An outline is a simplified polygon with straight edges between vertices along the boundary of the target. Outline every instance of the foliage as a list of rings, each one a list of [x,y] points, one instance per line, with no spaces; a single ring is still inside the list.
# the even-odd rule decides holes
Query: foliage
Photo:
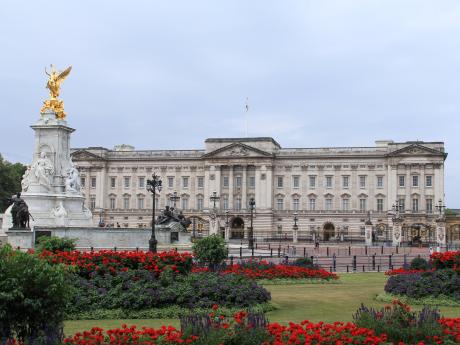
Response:
[[[165,271],[158,277],[155,272],[144,270],[130,271],[120,272],[116,275],[107,274],[103,275],[93,274],[89,279],[76,276],[73,280],[75,287],[78,291],[68,309],[69,315],[101,310],[128,310],[139,311],[154,308],[162,308],[174,305],[189,308],[208,308],[217,303],[227,307],[247,307],[267,302],[270,298],[270,294],[256,283],[241,276],[233,275],[223,275],[216,273],[194,273],[187,275],[172,274],[170,270]]]
[[[388,341],[395,343],[402,342],[412,344],[422,341],[429,343],[433,343],[444,338],[447,342],[455,338],[443,333],[443,325],[440,323],[441,317],[438,310],[426,306],[419,312],[412,312],[409,306],[397,300],[395,300],[390,304],[379,310],[368,308],[362,304],[354,316],[355,322],[357,326],[372,329],[378,334],[385,334]]]
[[[436,297],[442,295],[448,296],[460,301],[460,274],[450,268],[441,270],[419,273],[391,276],[386,283],[384,290],[389,293],[399,295],[405,295],[412,298],[418,298],[430,296]]]
[[[426,270],[430,267],[428,267],[428,263],[425,259],[420,257],[416,257],[411,261],[410,268],[412,270]]]
[[[37,251],[41,252],[45,250],[54,253],[68,251],[66,252],[75,250],[76,239],[65,238],[67,237],[62,238],[54,236],[48,237],[50,236],[43,236],[38,239]]]
[[[136,251],[121,251],[104,250],[93,252],[83,252],[77,251],[52,253],[48,251],[42,251],[39,256],[52,264],[59,263],[75,267],[77,273],[82,277],[88,278],[95,275],[104,275],[108,273],[113,275],[131,270],[147,270],[153,272],[158,276],[165,270],[170,270],[179,274],[185,274],[191,271],[192,265],[192,258],[190,254],[186,253],[178,253],[175,251],[156,253]]]
[[[456,307],[460,307],[460,301],[448,296],[443,295],[439,295],[435,297],[431,296],[424,297],[418,298],[412,298],[402,295],[394,295],[387,293],[381,293],[376,296],[374,300],[385,303],[391,303],[395,298],[406,304],[413,305],[432,306],[436,307],[443,306]]]
[[[306,258],[299,258],[294,261],[293,265],[297,266],[304,267],[312,269],[318,269],[319,267],[318,265],[314,264],[312,259],[310,258],[304,257]]]
[[[51,265],[33,255],[12,250],[10,246],[5,246],[0,252],[0,335],[3,339],[15,336],[22,341],[51,344],[57,343],[62,335],[62,323],[64,319],[65,308],[71,296],[71,289],[65,267],[58,265]]]
[[[430,255],[430,261],[432,266],[436,269],[442,269],[446,268],[459,269],[460,271],[460,250],[458,251],[448,251],[443,253],[439,252],[436,252]]]
[[[0,154],[0,213],[2,213],[6,210],[9,205],[7,201],[8,198],[22,190],[21,184],[22,176],[27,168],[23,164],[19,163],[13,164],[3,159],[3,158]]]
[[[67,315],[67,320],[102,320],[137,319],[162,319],[179,318],[192,312],[200,314],[210,312],[212,308],[195,308],[191,309],[186,307],[182,307],[177,305],[171,305],[166,307],[136,310],[118,308],[120,309],[100,309],[83,311],[69,315]],[[270,303],[268,302],[250,306],[250,309],[255,312],[264,313],[272,311],[277,309]],[[221,307],[221,313],[226,316],[230,316],[242,309],[237,307]]]
[[[425,272],[425,270],[412,269],[398,268],[399,269],[394,269],[386,271],[385,274],[386,275],[390,276],[399,275],[411,274]]]
[[[200,263],[208,265],[210,268],[214,268],[222,264],[223,261],[227,258],[228,254],[228,249],[224,240],[222,237],[216,234],[200,239],[200,240],[193,244],[193,250],[194,256],[197,260]]]

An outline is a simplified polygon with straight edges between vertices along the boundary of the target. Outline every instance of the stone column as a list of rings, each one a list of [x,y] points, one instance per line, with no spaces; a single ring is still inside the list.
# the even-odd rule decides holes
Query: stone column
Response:
[[[229,204],[228,208],[231,210],[234,210],[233,198],[234,196],[234,183],[233,166],[231,165],[229,165],[229,193],[228,198]]]
[[[242,168],[242,179],[241,198],[241,206],[243,210],[248,210],[247,200],[247,166],[243,165]]]

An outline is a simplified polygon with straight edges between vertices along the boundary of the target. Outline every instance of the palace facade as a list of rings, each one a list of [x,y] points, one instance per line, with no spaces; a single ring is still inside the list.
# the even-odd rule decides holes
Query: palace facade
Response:
[[[443,142],[409,142],[377,141],[373,147],[283,148],[272,138],[259,137],[255,138],[211,138],[205,140],[204,149],[188,150],[137,150],[127,145],[119,145],[112,150],[100,147],[72,149],[72,157],[80,172],[86,203],[93,211],[95,221],[114,227],[150,227],[152,209],[152,196],[146,189],[146,182],[154,172],[161,177],[163,188],[156,196],[157,213],[167,205],[174,205],[192,219],[194,232],[206,234],[215,204],[219,230],[231,238],[246,238],[250,220],[249,199],[255,198],[254,234],[257,239],[289,239],[293,237],[294,217],[298,226],[297,240],[314,240],[335,241],[364,239],[366,221],[372,221],[374,239],[391,241],[393,205],[398,205],[402,222],[402,240],[409,241],[417,236],[427,241],[435,237],[438,201],[444,204],[444,163],[446,155]],[[215,202],[210,199],[214,192],[220,199]]]

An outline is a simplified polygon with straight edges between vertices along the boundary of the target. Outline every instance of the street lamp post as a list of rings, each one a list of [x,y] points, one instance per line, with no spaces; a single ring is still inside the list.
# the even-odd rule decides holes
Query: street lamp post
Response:
[[[254,198],[251,198],[249,202],[250,211],[251,211],[250,217],[250,221],[249,238],[249,249],[253,249],[254,245],[253,223],[253,214],[255,207],[256,203]]]
[[[169,197],[170,201],[174,202],[173,203],[173,207],[176,208],[176,202],[180,200],[180,196],[178,196],[176,191],[174,191],[174,193]]]
[[[215,211],[216,207],[216,201],[219,201],[220,200],[220,196],[218,196],[216,191],[214,191],[212,195],[210,197],[210,201],[213,202],[213,208]]]
[[[443,203],[441,199],[439,199],[438,203],[439,204],[435,206],[439,213],[440,218],[442,218],[442,217],[444,210],[446,207]]]
[[[157,241],[155,237],[155,213],[156,191],[161,192],[162,186],[162,182],[159,177],[155,173],[152,175],[152,179],[148,179],[147,182],[147,190],[152,193],[153,197],[152,204],[152,230],[151,237],[149,241],[149,251],[153,253],[157,253]]]

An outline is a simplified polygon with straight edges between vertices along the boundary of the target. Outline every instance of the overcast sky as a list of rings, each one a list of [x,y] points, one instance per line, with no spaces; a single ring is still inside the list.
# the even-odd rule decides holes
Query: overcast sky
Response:
[[[103,146],[109,148],[121,143],[130,144],[139,149],[203,149],[205,137],[245,137],[245,98],[249,97],[248,136],[271,136],[284,147],[373,146],[376,139],[443,141],[449,154],[446,163],[446,202],[448,207],[460,209],[460,124],[460,1],[357,0],[201,1],[114,1],[38,1],[2,0],[0,6],[0,103],[1,111],[0,152],[10,161],[30,162],[33,150],[33,131],[28,127],[38,119],[40,107],[47,94],[44,67],[52,63],[63,69],[69,65],[74,67],[61,89],[69,124],[77,130],[72,137],[72,147]]]

